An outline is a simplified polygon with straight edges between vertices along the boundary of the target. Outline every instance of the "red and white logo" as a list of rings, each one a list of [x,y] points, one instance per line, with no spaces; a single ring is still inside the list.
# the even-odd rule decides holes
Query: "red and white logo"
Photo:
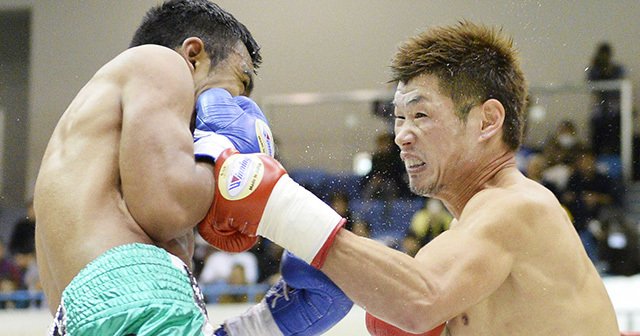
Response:
[[[239,200],[244,198],[251,194],[259,184],[262,179],[264,172],[264,165],[261,160],[254,156],[240,154],[229,157],[224,163],[220,171],[218,181],[219,185],[219,189],[223,197],[229,200]]]

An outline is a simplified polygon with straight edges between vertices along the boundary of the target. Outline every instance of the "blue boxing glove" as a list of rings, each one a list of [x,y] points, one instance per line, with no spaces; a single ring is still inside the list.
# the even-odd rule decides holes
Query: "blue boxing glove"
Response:
[[[281,263],[281,271],[282,277],[267,293],[264,299],[257,305],[251,308],[241,316],[227,320],[222,328],[217,330],[215,336],[256,336],[265,335],[288,336],[319,335],[325,332],[344,318],[353,306],[353,302],[323,273],[289,252],[285,250]]]
[[[196,104],[196,114],[194,136],[194,151],[196,158],[207,158],[215,161],[221,152],[228,148],[234,148],[242,153],[265,153],[274,157],[274,147],[273,138],[265,116],[255,102],[248,98],[243,96],[232,97],[229,92],[221,88],[213,88],[205,91],[198,96]]]

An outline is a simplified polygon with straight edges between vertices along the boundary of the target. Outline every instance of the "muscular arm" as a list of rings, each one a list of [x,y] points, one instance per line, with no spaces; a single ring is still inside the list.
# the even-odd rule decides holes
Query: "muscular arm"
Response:
[[[120,150],[120,173],[124,200],[131,214],[144,231],[155,241],[164,242],[187,234],[205,214],[212,200],[213,178],[211,166],[204,164],[195,164],[192,135],[189,126],[194,104],[194,92],[193,81],[185,60],[169,49],[155,46],[144,46],[136,55],[132,55],[134,65],[123,86],[122,101],[123,119]]]
[[[322,270],[344,290],[353,301],[375,316],[408,331],[416,333],[430,330],[445,321],[458,315],[488,296],[500,286],[509,274],[514,258],[498,237],[503,236],[507,232],[497,232],[492,222],[498,216],[491,216],[487,218],[479,218],[470,225],[477,225],[477,228],[470,228],[468,224],[455,226],[439,236],[421,250],[415,258],[389,248],[372,240],[359,237],[345,230],[338,234]]]

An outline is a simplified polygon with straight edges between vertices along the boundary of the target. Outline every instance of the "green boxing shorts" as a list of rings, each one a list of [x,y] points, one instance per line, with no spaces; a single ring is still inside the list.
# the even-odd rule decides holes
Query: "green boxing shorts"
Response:
[[[208,320],[203,296],[194,278],[184,263],[178,258],[155,246],[135,243],[112,248],[87,265],[79,273],[63,291],[61,303],[49,331],[49,335],[56,336],[112,335],[116,336],[173,335],[195,336],[213,335],[214,331]]]

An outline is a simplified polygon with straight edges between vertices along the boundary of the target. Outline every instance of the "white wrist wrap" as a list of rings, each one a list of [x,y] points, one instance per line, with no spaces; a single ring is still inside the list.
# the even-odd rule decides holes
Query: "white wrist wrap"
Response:
[[[225,321],[225,329],[229,336],[261,336],[265,335],[284,336],[273,319],[272,315],[267,306],[266,302],[264,300],[250,308],[240,316],[229,319]]]
[[[215,161],[223,151],[229,148],[236,148],[233,144],[227,137],[211,132],[202,131],[197,129],[194,132],[194,137],[196,140],[194,143],[194,153],[196,157],[201,156],[206,156],[211,157]]]
[[[310,264],[323,247],[326,241],[332,237],[337,227],[342,221],[342,217],[338,214],[328,205],[304,188],[299,185],[287,175],[283,175],[276,184],[268,200],[260,223],[257,230],[258,235],[268,238]]]

